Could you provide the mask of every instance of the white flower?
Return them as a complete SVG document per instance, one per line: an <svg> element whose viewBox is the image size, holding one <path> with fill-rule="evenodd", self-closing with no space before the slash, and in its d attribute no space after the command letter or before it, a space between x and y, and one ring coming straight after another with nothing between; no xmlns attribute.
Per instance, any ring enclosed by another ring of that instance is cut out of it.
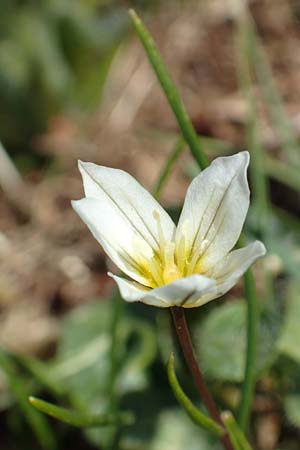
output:
<svg viewBox="0 0 300 450"><path fill-rule="evenodd" d="M117 283L123 298L129 302L138 301L159 307L182 306L186 308L197 307L224 294L231 288L254 261L265 254L265 247L261 242L257 241L243 248L232 251L242 230L249 205L249 190L247 180L248 152L242 152L233 156L217 158L210 166L195 178L188 189L180 219L177 228L167 213L151 195L132 177L126 172L89 163L78 162L83 179L85 198L72 202L72 206L89 228L111 259L133 282L109 273Z"/></svg>

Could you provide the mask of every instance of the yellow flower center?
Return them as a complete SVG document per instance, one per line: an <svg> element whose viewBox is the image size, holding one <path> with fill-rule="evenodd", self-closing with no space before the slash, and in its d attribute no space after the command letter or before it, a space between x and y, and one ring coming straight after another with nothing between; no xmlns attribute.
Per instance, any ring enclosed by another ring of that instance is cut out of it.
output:
<svg viewBox="0 0 300 450"><path fill-rule="evenodd" d="M182 226L181 235L176 244L175 241L170 241L166 239L162 230L160 213L155 209L153 215L157 223L157 230L159 251L155 253L147 248L140 242L136 242L137 252L139 254L138 263L140 274L146 279L148 287L158 287L172 282L180 278L191 275L195 273L201 273L201 261L202 251L207 241L204 241L197 251L192 251L191 245L188 245L188 222Z"/></svg>

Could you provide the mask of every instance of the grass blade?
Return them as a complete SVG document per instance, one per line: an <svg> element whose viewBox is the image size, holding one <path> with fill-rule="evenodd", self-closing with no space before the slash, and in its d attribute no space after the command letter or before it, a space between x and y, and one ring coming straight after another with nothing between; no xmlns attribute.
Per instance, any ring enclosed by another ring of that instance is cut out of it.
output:
<svg viewBox="0 0 300 450"><path fill-rule="evenodd" d="M218 437L225 435L225 430L218 424L212 419L208 417L198 409L194 406L190 400L183 391L177 379L174 367L174 353L171 353L168 363L167 370L169 382L175 397L181 405L193 422L197 425L213 434Z"/></svg>
<svg viewBox="0 0 300 450"><path fill-rule="evenodd" d="M162 191L166 183L171 171L174 164L177 160L183 151L185 146L185 142L184 142L181 137L176 143L176 144L167 161L158 179L154 188L153 194L157 200L158 199L159 199Z"/></svg>
<svg viewBox="0 0 300 450"><path fill-rule="evenodd" d="M119 416L108 414L101 414L95 415L78 412L70 409L64 408L34 397L30 396L28 400L31 405L38 410L60 421L72 426L82 428L93 427L106 426L115 424L120 422L127 425L132 423L132 415L129 413L123 413Z"/></svg>
<svg viewBox="0 0 300 450"><path fill-rule="evenodd" d="M288 159L291 164L300 165L299 150L299 145L295 137L291 124L284 107L283 102L273 77L272 71L259 36L256 30L255 23L249 14L248 17L248 22L251 33L252 47L252 63L259 81L264 99L269 111L271 119L281 141L282 146L286 153Z"/></svg>
<svg viewBox="0 0 300 450"><path fill-rule="evenodd" d="M252 449L244 434L243 433L236 422L231 412L228 411L221 413L223 421L234 445L235 450L252 450Z"/></svg>
<svg viewBox="0 0 300 450"><path fill-rule="evenodd" d="M41 448L45 450L56 450L57 446L55 437L46 419L46 418L30 407L27 400L29 394L27 385L25 380L24 380L19 376L14 362L4 351L0 350L0 366L7 376L9 386L14 397L28 424L32 430Z"/></svg>
<svg viewBox="0 0 300 450"><path fill-rule="evenodd" d="M265 173L265 160L260 131L260 125L258 117L258 112L256 99L253 93L253 84L251 78L252 42L251 35L248 24L248 20L246 15L242 15L238 20L235 37L236 38L237 60L237 73L239 81L240 89L246 101L247 107L247 142L251 158L250 168L251 176L251 184L253 192L253 201L256 207L258 220L257 229L262 239L265 232L267 233L270 208L270 199L268 185Z"/></svg>
<svg viewBox="0 0 300 450"><path fill-rule="evenodd" d="M175 115L183 137L189 146L194 157L198 163L201 170L207 167L209 163L208 159L203 149L197 134L187 113L176 86L175 85L150 34L141 20L132 8L129 12L134 28L142 43L147 54L149 61L153 68L156 74L160 84Z"/></svg>

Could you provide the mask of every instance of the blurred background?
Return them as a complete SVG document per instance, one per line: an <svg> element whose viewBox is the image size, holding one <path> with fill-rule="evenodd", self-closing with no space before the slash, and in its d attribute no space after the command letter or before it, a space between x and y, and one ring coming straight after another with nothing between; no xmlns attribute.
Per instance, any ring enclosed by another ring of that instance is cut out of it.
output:
<svg viewBox="0 0 300 450"><path fill-rule="evenodd" d="M0 31L0 241L0 447L7 450L39 449L184 450L219 449L219 445L187 419L173 399L166 376L165 365L173 345L168 313L142 305L128 305L119 299L106 273L109 261L70 207L70 200L83 197L82 184L77 168L77 159L125 169L152 191L167 160L178 143L178 127L128 18L127 9L133 6L147 23L181 92L188 111L210 159L249 148L252 160L250 175L252 202L245 230L247 239L262 238L268 249L268 256L254 267L260 304L258 381L251 421L251 437L255 450L298 450L300 440L300 154L300 4L295 0L215 0L187 1L55 0L1 0ZM246 308L241 282L224 298L188 313L207 381L222 408L235 410L239 402L245 359ZM117 431L114 427L79 430L49 419L34 410L26 401L31 394L80 411L103 412L130 409L137 415L136 424ZM199 170L186 149L181 152L160 199L176 220L188 185ZM178 374L188 394L198 403L194 388L178 353ZM243 11L249 7L249 19L245 25Z"/></svg>

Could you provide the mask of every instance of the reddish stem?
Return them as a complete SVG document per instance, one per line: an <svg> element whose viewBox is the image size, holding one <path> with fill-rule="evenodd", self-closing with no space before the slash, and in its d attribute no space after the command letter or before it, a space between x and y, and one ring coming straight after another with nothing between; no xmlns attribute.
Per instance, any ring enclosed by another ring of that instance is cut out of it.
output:
<svg viewBox="0 0 300 450"><path fill-rule="evenodd" d="M187 366L188 366L199 392L200 396L212 418L218 423L223 426L223 423L217 406L208 389L199 366L194 351L190 333L187 324L185 316L184 308L175 306L170 308L174 324L179 341ZM234 450L228 435L226 433L221 439L225 450Z"/></svg>

